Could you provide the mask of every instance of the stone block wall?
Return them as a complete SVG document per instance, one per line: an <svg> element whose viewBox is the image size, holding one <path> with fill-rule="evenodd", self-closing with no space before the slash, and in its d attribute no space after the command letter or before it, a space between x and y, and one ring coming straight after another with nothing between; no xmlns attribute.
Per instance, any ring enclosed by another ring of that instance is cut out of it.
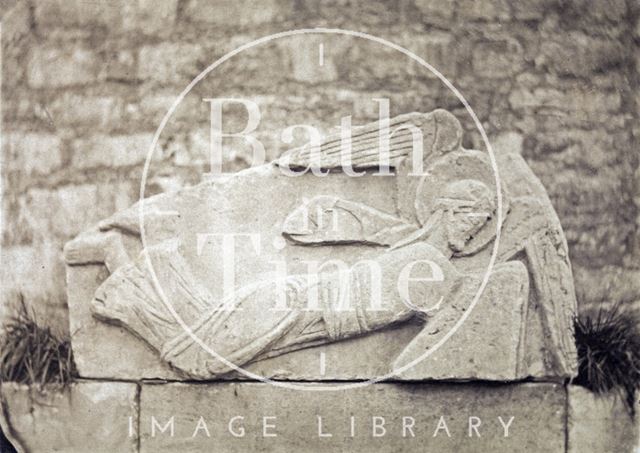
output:
<svg viewBox="0 0 640 453"><path fill-rule="evenodd" d="M460 89L480 118L496 150L519 150L545 185L562 222L569 243L579 301L583 309L607 300L640 301L640 214L639 126L640 80L640 9L634 0L539 0L524 2L497 0L417 0L385 1L339 0L320 2L301 0L266 0L258 7L246 0L81 1L73 0L2 1L2 281L4 306L21 291L49 323L66 329L65 279L61 256L62 245L83 229L138 199L142 164L155 131L170 104L192 78L225 53L246 42L276 32L305 27L336 27L370 33L397 43L427 60ZM266 106L258 133L271 159L287 148L277 137L284 127L300 121L328 130L345 114L352 114L355 125L377 118L376 96L391 98L391 114L444 107L457 114L469 131L466 146L483 147L479 136L461 105L438 80L406 62L406 57L361 41L328 37L319 41L288 39L247 53L222 67L218 77L203 83L176 112L160 141L160 151L152 164L148 194L196 183L207 169L208 111L202 97L249 95ZM232 171L248 166L251 157L246 146L229 146L224 167ZM320 41L326 46L322 72L309 70L311 55ZM242 127L243 112L229 112L229 128Z"/></svg>

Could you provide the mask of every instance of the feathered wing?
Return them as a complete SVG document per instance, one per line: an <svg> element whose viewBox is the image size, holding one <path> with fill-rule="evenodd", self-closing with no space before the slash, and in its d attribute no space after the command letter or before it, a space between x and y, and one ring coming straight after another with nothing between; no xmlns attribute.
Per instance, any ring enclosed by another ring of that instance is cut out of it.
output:
<svg viewBox="0 0 640 453"><path fill-rule="evenodd" d="M349 164L353 169L377 168L387 164L391 167L395 167L406 157L411 155L414 148L414 139L417 135L417 130L421 131L422 135L423 152L425 157L439 152L443 153L459 148L462 131L460 124L454 116L443 110L436 110L429 113L410 113L397 116L389 119L387 133L379 133L385 126L378 121L362 126L352 128L350 140L343 140L340 132L325 137L320 144L309 144L286 153L276 161L277 165L292 168L319 168L326 169L343 168ZM388 137L388 161L382 151L381 142Z"/></svg>

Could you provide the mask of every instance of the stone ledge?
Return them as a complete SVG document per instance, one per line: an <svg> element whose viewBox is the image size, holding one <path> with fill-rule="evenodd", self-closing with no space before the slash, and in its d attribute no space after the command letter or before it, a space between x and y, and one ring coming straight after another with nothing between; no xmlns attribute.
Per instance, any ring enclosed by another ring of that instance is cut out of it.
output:
<svg viewBox="0 0 640 453"><path fill-rule="evenodd" d="M41 392L24 385L3 382L0 386L0 425L13 443L20 444L18 451L35 453L52 451L77 452L104 452L225 451L379 451L400 452L404 451L511 452L611 452L632 453L638 445L639 423L633 420L620 400L613 396L598 396L581 387L547 383L490 384L486 383L383 383L358 388L319 392L295 390L253 382L184 383L142 384L108 381L79 381L63 392L52 386ZM344 385L323 383L324 387ZM312 383L301 384L310 389Z"/></svg>
<svg viewBox="0 0 640 453"><path fill-rule="evenodd" d="M138 443L136 435L129 436L129 416L135 422L137 415L137 385L133 383L115 382L88 382L83 381L72 384L65 392L52 386L41 391L27 386L14 383L2 383L0 387L0 400L3 409L0 413L4 428L19 452L40 453L49 452L84 453L88 451L109 453L116 452L136 452Z"/></svg>
<svg viewBox="0 0 640 453"><path fill-rule="evenodd" d="M143 385L141 391L140 434L140 452L211 451L239 452L254 451L342 451L359 452L445 451L470 452L486 451L501 452L562 452L565 447L566 393L563 385L536 383L504 385L471 384L377 384L357 389L317 392L283 389L260 383L177 384ZM354 436L351 435L351 416L354 421ZM504 437L504 425L508 425L508 437Z"/></svg>
<svg viewBox="0 0 640 453"><path fill-rule="evenodd" d="M568 446L567 453L574 453L586 452L597 453L618 452L625 453L640 452L640 421L637 414L635 421L631 416L629 410L617 395L597 395L582 387L574 386L568 386L568 418L567 422ZM636 413L640 413L640 401L636 401Z"/></svg>

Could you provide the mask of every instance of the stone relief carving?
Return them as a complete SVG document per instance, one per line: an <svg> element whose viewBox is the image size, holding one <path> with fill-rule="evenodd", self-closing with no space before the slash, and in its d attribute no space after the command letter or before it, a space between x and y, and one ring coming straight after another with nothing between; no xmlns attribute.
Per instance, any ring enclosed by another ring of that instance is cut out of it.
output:
<svg viewBox="0 0 640 453"><path fill-rule="evenodd" d="M212 356L207 347L238 367L305 348L341 341L418 319L424 326L390 365L398 368L420 357L451 329L467 308L482 281L498 226L496 182L488 155L461 147L462 128L450 113L440 110L431 113L400 115L389 122L398 132L390 137L389 163L394 170L394 210L385 211L364 202L326 192L300 202L279 220L278 229L291 248L315 253L321 248L354 248L354 256L364 247L376 252L347 268L313 273L294 273L242 283L234 293L220 298L196 275L200 270L188 256L179 234L189 209L167 210L168 202L190 207L191 198L206 199L216 188L205 183L177 198L164 194L145 203L145 225L150 241L141 249L137 205L100 223L97 228L67 244L64 255L70 267L102 262L111 274L96 290L91 305L93 316L105 322L121 325L152 347L164 361L186 376L202 379L217 377L230 371L228 364ZM543 189L521 159L511 156L501 161L503 221L497 260L480 303L510 313L504 321L514 333L514 376L538 375L569 376L575 373L575 349L572 336L572 317L576 307L571 272L561 228ZM326 138L320 146L294 150L269 167L313 168L334 171L348 162L354 171L366 171L380 166L375 123L355 132L348 156L336 135ZM402 290L398 285L402 271L416 264L441 272L443 277ZM412 155L411 126L422 130L426 150L421 176L411 175L415 162ZM162 298L149 273L150 262L166 296ZM540 326L536 332L527 328L534 316ZM418 366L416 373L435 365L426 361ZM544 349L532 359L531 349ZM456 370L443 371L456 378ZM494 320L485 319L488 329Z"/></svg>

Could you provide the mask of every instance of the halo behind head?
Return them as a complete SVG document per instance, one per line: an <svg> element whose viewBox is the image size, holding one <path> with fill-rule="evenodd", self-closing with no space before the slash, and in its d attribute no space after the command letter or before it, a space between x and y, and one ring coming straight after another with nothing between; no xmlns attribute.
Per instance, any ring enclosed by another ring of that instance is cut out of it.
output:
<svg viewBox="0 0 640 453"><path fill-rule="evenodd" d="M495 180L488 156L481 152L469 150L462 150L450 153L440 158L429 167L417 186L415 202L415 210L416 216L421 225L425 225L434 212L441 210L453 209L459 211L465 209L481 215L488 212L488 221L469 239L463 247L453 251L456 256L463 256L472 254L483 248L495 237L498 219L497 212L497 194ZM502 195L503 214L501 221L504 221L504 214L508 209L508 200L503 190Z"/></svg>

